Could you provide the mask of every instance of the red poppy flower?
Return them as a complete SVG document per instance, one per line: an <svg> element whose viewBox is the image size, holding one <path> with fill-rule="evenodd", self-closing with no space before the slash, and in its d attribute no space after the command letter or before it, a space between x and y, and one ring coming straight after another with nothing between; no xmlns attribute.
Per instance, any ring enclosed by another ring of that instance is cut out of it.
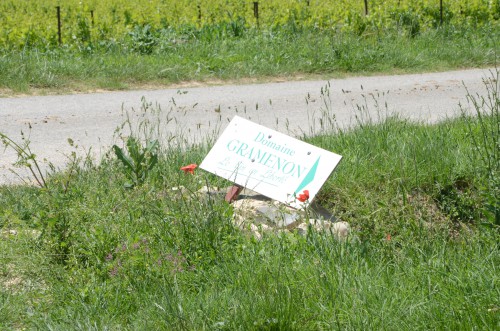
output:
<svg viewBox="0 0 500 331"><path fill-rule="evenodd" d="M308 190L304 190L303 193L299 194L299 196L297 198L298 201L303 202L307 201L309 198L309 192Z"/></svg>
<svg viewBox="0 0 500 331"><path fill-rule="evenodd" d="M196 164L189 164L191 165L184 166L179 169L182 170L187 174L187 173L194 174L194 170L198 167L197 166Z"/></svg>

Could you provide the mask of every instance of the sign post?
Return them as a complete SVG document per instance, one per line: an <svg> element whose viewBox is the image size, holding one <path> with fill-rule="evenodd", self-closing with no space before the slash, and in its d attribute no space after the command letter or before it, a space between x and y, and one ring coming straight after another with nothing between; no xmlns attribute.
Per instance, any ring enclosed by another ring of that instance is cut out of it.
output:
<svg viewBox="0 0 500 331"><path fill-rule="evenodd" d="M343 157L334 153L322 149L237 116L235 116L203 161L200 168L231 181L241 187L245 187L295 208L302 208L307 203L311 202L331 173ZM238 195L234 186L231 201ZM228 192L227 200L231 192Z"/></svg>

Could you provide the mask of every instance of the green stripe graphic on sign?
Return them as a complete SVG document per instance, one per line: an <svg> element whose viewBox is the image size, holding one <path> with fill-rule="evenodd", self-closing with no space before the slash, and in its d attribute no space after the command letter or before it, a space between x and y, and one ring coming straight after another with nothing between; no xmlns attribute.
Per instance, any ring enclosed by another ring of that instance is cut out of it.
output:
<svg viewBox="0 0 500 331"><path fill-rule="evenodd" d="M314 180L317 169L321 156L319 156L317 160L315 162L311 169L307 174L302 182L298 187L295 192L296 195L300 193L306 186Z"/></svg>

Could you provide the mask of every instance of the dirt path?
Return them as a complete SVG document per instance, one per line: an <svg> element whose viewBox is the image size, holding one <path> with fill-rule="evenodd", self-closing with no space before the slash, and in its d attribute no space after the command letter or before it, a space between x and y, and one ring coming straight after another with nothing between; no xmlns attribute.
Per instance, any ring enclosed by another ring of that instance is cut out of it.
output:
<svg viewBox="0 0 500 331"><path fill-rule="evenodd" d="M30 137L32 150L40 160L46 159L59 168L67 162L67 155L76 149L67 144L70 137L78 146L76 150L81 154L91 149L91 154L98 157L108 150L110 145L115 141L115 130L124 121L123 112L135 110L134 116L142 116L141 106L143 98L153 106L149 109L161 108L161 128L165 136L174 135L192 141L205 139L218 128L222 128L236 114L277 130L294 135L320 130L320 119L325 110L334 115L339 126L347 126L356 122L355 116L370 116L375 119L382 115L397 113L404 117L429 122L433 122L457 115L459 102L466 104L464 84L473 93L484 93L483 79L492 76L489 69L478 69L437 73L393 76L361 77L329 80L329 94L324 92L328 81L300 81L276 83L171 89L148 91L137 91L51 96L0 98L0 131L15 140L21 140L21 130ZM21 181L9 171L17 156L10 150L0 151L0 184L15 183Z"/></svg>

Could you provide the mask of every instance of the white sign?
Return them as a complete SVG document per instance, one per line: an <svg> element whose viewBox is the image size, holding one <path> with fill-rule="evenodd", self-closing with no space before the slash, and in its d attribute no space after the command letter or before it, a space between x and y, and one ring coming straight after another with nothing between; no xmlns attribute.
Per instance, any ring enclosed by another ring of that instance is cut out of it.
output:
<svg viewBox="0 0 500 331"><path fill-rule="evenodd" d="M235 116L203 161L200 167L205 170L278 201L288 204L293 207L300 208L306 203L312 201L324 183L341 159L341 156L306 143L237 116Z"/></svg>

